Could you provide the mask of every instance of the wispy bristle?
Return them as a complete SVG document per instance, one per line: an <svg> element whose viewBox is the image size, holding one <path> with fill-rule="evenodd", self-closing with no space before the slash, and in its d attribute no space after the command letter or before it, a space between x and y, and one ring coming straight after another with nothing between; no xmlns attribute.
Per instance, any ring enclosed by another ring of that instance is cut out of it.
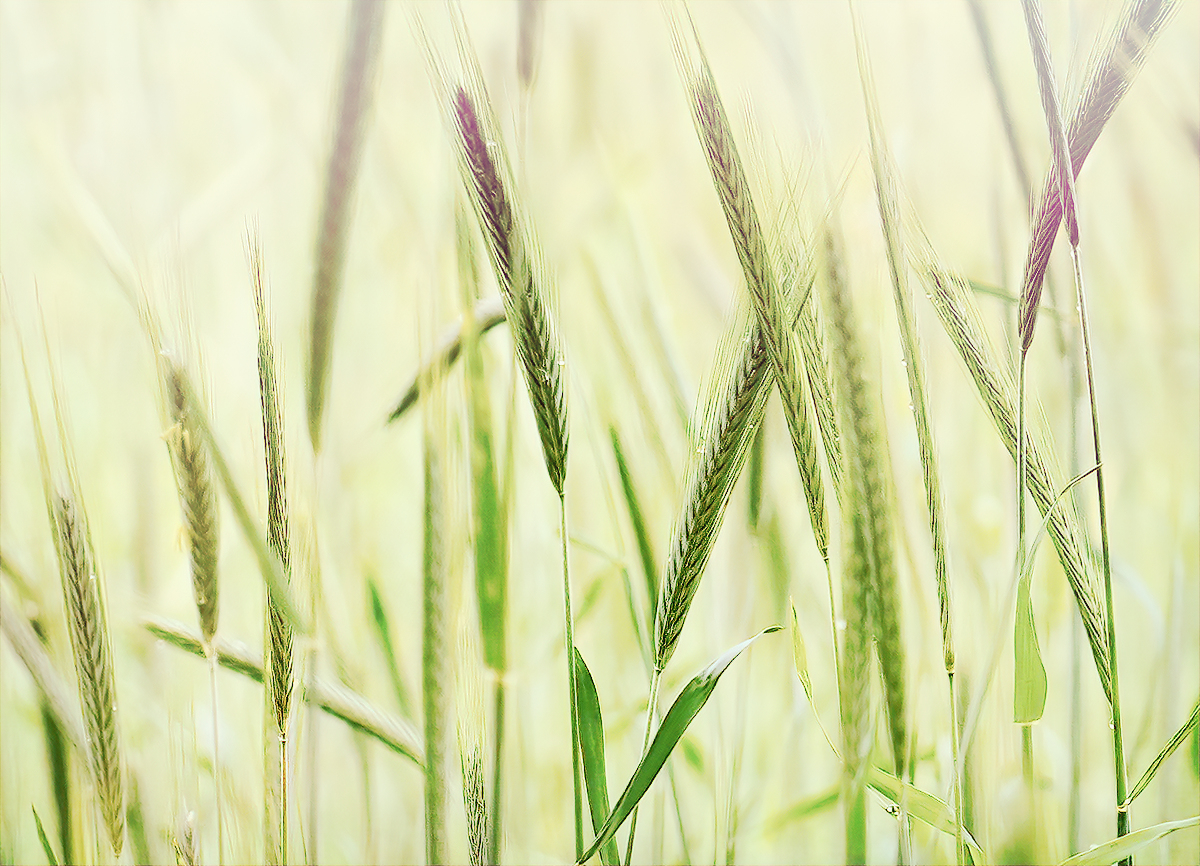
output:
<svg viewBox="0 0 1200 866"><path fill-rule="evenodd" d="M1090 66L1091 74L1067 126L1067 138L1073 175L1077 177L1096 140L1130 86L1136 73L1144 61L1153 40L1174 11L1176 5L1170 0L1134 0L1126 8L1119 25ZM1046 269L1064 210L1063 190L1057 170L1052 170L1045 181L1030 240L1025 267L1019 317L1022 352L1027 352L1031 344Z"/></svg>

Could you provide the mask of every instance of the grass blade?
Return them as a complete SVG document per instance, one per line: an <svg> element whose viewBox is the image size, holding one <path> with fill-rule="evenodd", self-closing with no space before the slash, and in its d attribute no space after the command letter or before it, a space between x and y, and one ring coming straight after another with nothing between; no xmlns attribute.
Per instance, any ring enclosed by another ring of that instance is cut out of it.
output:
<svg viewBox="0 0 1200 866"><path fill-rule="evenodd" d="M738 655L763 635L780 630L781 626L771 626L730 649L697 674L684 688L664 717L655 734L653 740L591 846L578 861L582 864L595 855L599 848L611 839L648 790L655 777L690 724L708 700L723 673Z"/></svg>
<svg viewBox="0 0 1200 866"><path fill-rule="evenodd" d="M412 701L409 691L403 680L391 635L390 623L376 582L372 576L368 575L367 580L372 626L385 661L400 710L408 718L414 718Z"/></svg>
<svg viewBox="0 0 1200 866"><path fill-rule="evenodd" d="M598 693L593 679L581 653L576 648L575 661L581 749L584 779L586 785L593 830L598 835L609 814L603 722ZM606 866L621 866L616 840L611 838L599 848L602 863Z"/></svg>
<svg viewBox="0 0 1200 866"><path fill-rule="evenodd" d="M358 693L344 686L314 676L302 684L301 696L304 701L314 705L358 731L374 739L420 766L424 764L424 750L420 735L408 721L379 709ZM243 643L219 637L214 641L214 651L221 666L261 684L264 676L262 658ZM204 650L198 631L178 621L156 616L146 616L142 622L143 627L154 636L203 659Z"/></svg>
<svg viewBox="0 0 1200 866"><path fill-rule="evenodd" d="M58 866L60 861L55 854L51 843L47 835L40 817L37 812L36 807L31 805L36 828L40 842L49 862L50 866Z"/></svg>
<svg viewBox="0 0 1200 866"><path fill-rule="evenodd" d="M1014 660L1015 664L1014 697L1014 722L1021 725L1028 725L1041 719L1046 703L1048 683L1039 645L1030 594L1030 567L1026 567L1018 585L1014 634Z"/></svg>
<svg viewBox="0 0 1200 866"><path fill-rule="evenodd" d="M610 425L609 430L611 443L618 470L623 495L636 541L650 606L648 621L653 623L657 614L658 592L657 571L648 529L646 525L632 475L625 458L620 438L614 425Z"/></svg>
<svg viewBox="0 0 1200 866"><path fill-rule="evenodd" d="M867 772L865 783L897 807L903 806L907 813L933 828L952 836L956 835L958 828L954 810L942 800L906 782L900 780L892 774L878 767L871 767ZM975 863L980 864L991 862L971 834L963 828L964 842L971 853Z"/></svg>
<svg viewBox="0 0 1200 866"><path fill-rule="evenodd" d="M1183 820L1161 823L1124 835L1084 852L1075 855L1061 862L1058 866L1105 866L1130 857L1139 850L1179 830L1200 826L1200 815Z"/></svg>
<svg viewBox="0 0 1200 866"><path fill-rule="evenodd" d="M422 393L423 383L427 380L435 384L457 361L463 348L464 330L467 326L465 317L452 325L442 336L433 352L421 360L417 372L388 416L386 423L392 423L408 412L418 401ZM477 335L481 336L505 321L505 314L502 300L498 297L492 297L476 302L472 312Z"/></svg>
<svg viewBox="0 0 1200 866"><path fill-rule="evenodd" d="M1143 792L1153 779L1161 766L1196 729L1200 718L1200 700L1194 706L1190 717L1175 733L1159 753L1144 773L1122 805L1121 809L1127 809L1130 803Z"/></svg>

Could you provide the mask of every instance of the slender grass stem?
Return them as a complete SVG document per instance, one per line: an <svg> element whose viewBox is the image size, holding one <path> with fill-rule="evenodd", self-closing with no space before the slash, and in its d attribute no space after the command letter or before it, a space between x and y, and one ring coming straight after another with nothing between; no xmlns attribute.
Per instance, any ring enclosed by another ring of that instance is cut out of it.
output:
<svg viewBox="0 0 1200 866"><path fill-rule="evenodd" d="M213 769L218 838L218 861L220 866L224 866L224 843L222 797L220 773L220 756L219 747L217 691L216 680L217 655L214 649L209 648L208 655L210 679L210 689L212 709L213 741Z"/></svg>
<svg viewBox="0 0 1200 866"><path fill-rule="evenodd" d="M952 768L952 793L954 800L956 856L956 866L966 866L966 851L964 835L964 803L962 777L959 771L959 725L954 671L952 667L947 671L949 686L951 717L951 750L953 763Z"/></svg>
<svg viewBox="0 0 1200 866"><path fill-rule="evenodd" d="M565 623L565 633L571 728L573 788L574 799L575 859L579 860L583 853L583 827L580 752L576 683L573 660L575 656L568 550L568 535L566 515L565 494L560 496L560 506L563 564L563 580Z"/></svg>
<svg viewBox="0 0 1200 866"><path fill-rule="evenodd" d="M488 838L488 863L499 866L502 833L501 810L503 801L502 794L504 725L506 690L503 674L496 678L494 696L493 719L494 740L493 745L493 771Z"/></svg>
<svg viewBox="0 0 1200 866"><path fill-rule="evenodd" d="M1017 574L1023 577L1026 569L1026 543L1025 539L1026 519L1025 511L1027 463L1024 445L1026 425L1026 377L1027 351L1022 350L1019 358L1018 381L1018 460L1016 484L1017 526ZM1029 827L1032 840L1037 838L1037 821L1033 772L1033 751L1031 723L1022 723L1021 727L1023 776L1025 780L1029 814Z"/></svg>
<svg viewBox="0 0 1200 866"><path fill-rule="evenodd" d="M286 734L280 734L279 739L280 795L279 836L280 864L288 864L288 751Z"/></svg>
<svg viewBox="0 0 1200 866"><path fill-rule="evenodd" d="M1113 733L1114 764L1117 810L1117 836L1127 835L1131 829L1130 815L1127 807L1123 809L1127 795L1127 781L1119 697L1116 634L1112 585L1111 564L1102 457L1093 364L1086 303L1078 243L1071 248L1078 311L1083 345L1087 386L1090 406L1095 460L1097 467L1096 475L1107 624L1108 652L1112 700L1111 705L1111 726ZM1132 866L1132 855L1121 861L1122 866Z"/></svg>
<svg viewBox="0 0 1200 866"><path fill-rule="evenodd" d="M646 754L649 746L654 720L657 710L658 695L661 679L662 670L656 667L652 677L650 695L647 708L647 718L642 751L642 757ZM631 864L634 843L638 812L636 807L630 817L630 829L625 860L625 864Z"/></svg>

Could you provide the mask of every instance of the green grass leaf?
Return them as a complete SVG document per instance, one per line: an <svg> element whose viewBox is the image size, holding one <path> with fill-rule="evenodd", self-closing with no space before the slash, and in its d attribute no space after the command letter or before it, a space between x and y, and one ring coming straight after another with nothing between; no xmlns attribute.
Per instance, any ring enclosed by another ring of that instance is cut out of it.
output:
<svg viewBox="0 0 1200 866"><path fill-rule="evenodd" d="M31 806L40 842L51 866L57 866L60 862L56 856L39 815L38 814L35 807Z"/></svg>
<svg viewBox="0 0 1200 866"><path fill-rule="evenodd" d="M412 701L400 671L392 638L389 620L376 582L373 576L367 575L367 582L373 629L386 663L401 712L408 719L414 718Z"/></svg>
<svg viewBox="0 0 1200 866"><path fill-rule="evenodd" d="M870 787L897 806L901 805L901 798L904 798L904 807L910 815L926 824L951 836L956 836L956 827L952 809L942 800L910 784L904 782L885 770L873 766L868 769L866 782ZM975 863L990 862L972 835L964 829L964 840Z"/></svg>
<svg viewBox="0 0 1200 866"><path fill-rule="evenodd" d="M1142 793L1152 780L1161 766L1187 738L1189 734L1194 734L1200 721L1200 701L1196 702L1189 718L1171 738L1145 772L1127 798L1125 803L1126 807L1138 796Z"/></svg>
<svg viewBox="0 0 1200 866"><path fill-rule="evenodd" d="M649 600L649 608L648 623L653 623L657 614L658 586L656 562L650 540L650 536L643 515L631 473L624 455L621 441L615 427L610 425L609 430L612 447L617 464L622 491L635 536Z"/></svg>
<svg viewBox="0 0 1200 866"><path fill-rule="evenodd" d="M1193 827L1200 826L1200 816L1195 816L1184 820L1162 823L1136 831L1075 855L1061 862L1060 866L1106 866L1131 856L1141 849L1176 831Z"/></svg>
<svg viewBox="0 0 1200 866"><path fill-rule="evenodd" d="M696 675L684 688L665 716L643 758L591 846L577 862L583 863L590 859L616 832L643 797L691 722L707 702L721 676L737 656L761 636L782 629L778 625L769 627L724 653Z"/></svg>
<svg viewBox="0 0 1200 866"><path fill-rule="evenodd" d="M574 656L579 720L579 731L584 777L594 833L599 833L609 813L603 723L598 693L589 670L577 647ZM604 866L620 866L619 852L615 840L610 839L600 847L601 860Z"/></svg>
<svg viewBox="0 0 1200 866"><path fill-rule="evenodd" d="M1018 588L1014 634L1015 677L1014 686L1014 721L1018 724L1029 724L1040 720L1044 711L1048 687L1046 673L1039 646L1030 593L1031 576L1028 569L1022 576Z"/></svg>

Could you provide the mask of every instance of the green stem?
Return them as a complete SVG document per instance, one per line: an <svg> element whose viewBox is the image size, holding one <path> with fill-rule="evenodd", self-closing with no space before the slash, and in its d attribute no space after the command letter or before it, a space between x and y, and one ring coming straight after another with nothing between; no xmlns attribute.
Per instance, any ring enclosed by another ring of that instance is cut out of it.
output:
<svg viewBox="0 0 1200 866"><path fill-rule="evenodd" d="M957 713L957 698L955 687L954 669L947 670L949 686L951 717L951 747L953 764L952 791L954 798L955 822L956 866L966 866L966 853L963 829L963 799L962 780L959 770L959 727Z"/></svg>
<svg viewBox="0 0 1200 866"><path fill-rule="evenodd" d="M650 695L647 710L647 718L641 755L644 757L648 749L654 721L657 709L657 703L662 671L656 665L652 678ZM636 828L638 811L635 807L630 817L630 829L625 860L627 866L632 863L632 857Z"/></svg>
<svg viewBox="0 0 1200 866"><path fill-rule="evenodd" d="M503 673L498 673L495 685L493 723L495 735L493 747L493 771L488 845L488 863L499 866L502 831L501 809L502 805L502 782L505 700L505 683Z"/></svg>
<svg viewBox="0 0 1200 866"><path fill-rule="evenodd" d="M214 764L213 770L215 790L215 800L217 816L218 844L218 854L220 866L224 866L224 840L222 814L222 802L219 751L218 718L216 677L217 657L216 652L212 647L208 647L208 652L210 672L210 686L212 709Z"/></svg>
<svg viewBox="0 0 1200 866"><path fill-rule="evenodd" d="M1078 245L1072 246L1072 258L1082 339L1084 348L1086 376L1091 414L1094 450L1102 553L1102 561L1107 619L1108 657L1112 700L1111 704L1117 813L1117 836L1125 836L1131 831L1131 824L1128 808L1121 808L1127 798L1127 783L1120 707L1115 620L1112 587L1111 564L1098 415L1089 328ZM1121 861L1122 866L1132 866L1132 855Z"/></svg>
<svg viewBox="0 0 1200 866"><path fill-rule="evenodd" d="M281 732L279 736L280 771L280 785L279 848L281 855L280 863L284 866L288 863L288 761L287 738L286 734Z"/></svg>
<svg viewBox="0 0 1200 866"><path fill-rule="evenodd" d="M574 671L575 646L574 641L568 550L568 536L565 501L565 492L560 497L560 506L563 562L563 582L565 625L566 657L571 723L571 741L574 805L575 849L575 860L579 860L583 853L583 827L580 752L576 683Z"/></svg>
<svg viewBox="0 0 1200 866"><path fill-rule="evenodd" d="M1017 505L1017 573L1023 581L1026 567L1026 553L1025 530L1026 526L1025 499L1027 465L1025 441L1026 437L1026 372L1027 352L1022 351L1019 360L1018 383L1018 434L1017 441L1018 459L1016 491ZM1033 750L1031 724L1022 724L1022 763L1028 801L1030 840L1036 848L1037 824L1033 772Z"/></svg>

